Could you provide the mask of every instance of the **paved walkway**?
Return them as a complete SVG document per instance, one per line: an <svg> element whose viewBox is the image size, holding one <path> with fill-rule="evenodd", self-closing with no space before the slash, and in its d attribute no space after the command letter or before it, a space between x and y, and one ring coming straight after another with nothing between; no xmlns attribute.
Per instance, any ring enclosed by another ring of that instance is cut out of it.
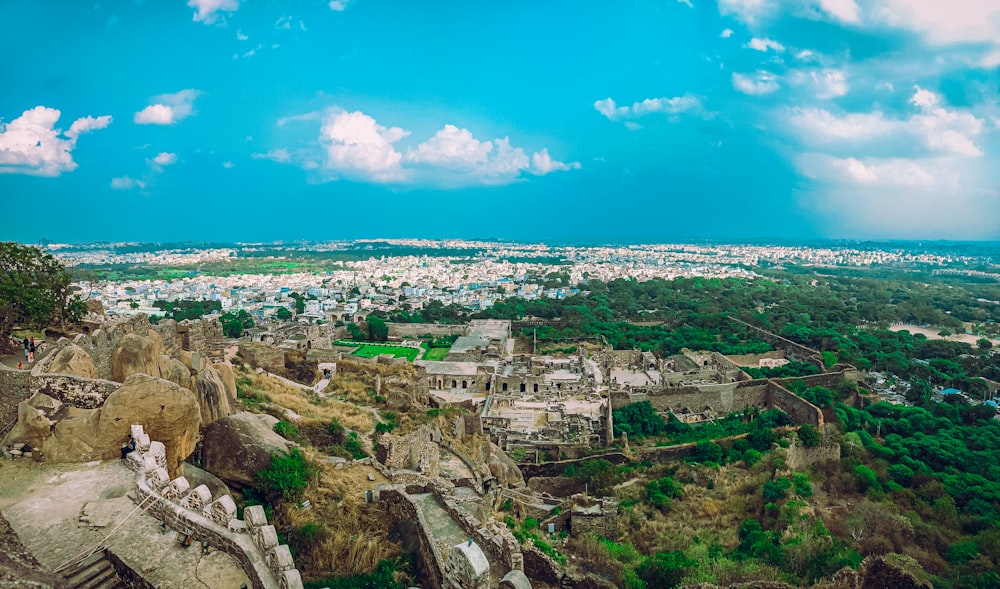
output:
<svg viewBox="0 0 1000 589"><path fill-rule="evenodd" d="M469 541L469 536L444 508L439 504L432 493L422 493L409 495L423 515L428 527L426 531L432 540L440 549L443 558L447 559L452 546ZM496 584L508 571L502 563L495 560L490 552L481 547L490 564L491 583Z"/></svg>
<svg viewBox="0 0 1000 589"><path fill-rule="evenodd" d="M159 589L213 589L238 586L249 581L236 561L225 553L212 549L205 555L198 545L183 549L178 543L174 532L163 530L155 518L136 512L129 518L137 505L127 496L134 492L134 474L118 461L96 462L77 464L39 464L26 459L0 460L0 510L24 545L45 569L52 570L99 544L105 545ZM125 518L127 523L113 531Z"/></svg>

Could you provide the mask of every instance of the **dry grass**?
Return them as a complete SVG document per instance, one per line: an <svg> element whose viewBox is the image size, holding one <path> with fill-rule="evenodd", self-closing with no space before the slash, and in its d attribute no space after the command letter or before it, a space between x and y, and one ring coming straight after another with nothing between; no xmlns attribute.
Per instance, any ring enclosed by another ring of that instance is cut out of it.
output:
<svg viewBox="0 0 1000 589"><path fill-rule="evenodd" d="M339 576L371 572L383 560L397 556L401 550L398 544L389 541L388 518L378 503L365 504L363 500L365 490L374 489L379 483L388 482L370 466L351 465L339 470L327 465L323 467L317 478L307 488L304 497L311 502L313 508L306 510L286 505L277 516L282 524L291 527L290 541L297 549L296 562L311 577ZM368 480L368 473L377 477L374 482Z"/></svg>
<svg viewBox="0 0 1000 589"><path fill-rule="evenodd" d="M334 417L343 426L362 433L374 431L374 422L370 413L352 404L335 399L319 397L316 393L307 389L294 387L267 375L241 370L237 370L236 378L246 378L250 380L252 392L266 397L267 404L263 408L273 410L278 407L291 410L308 421L317 421L329 424ZM276 416L282 419L286 419L279 410Z"/></svg>

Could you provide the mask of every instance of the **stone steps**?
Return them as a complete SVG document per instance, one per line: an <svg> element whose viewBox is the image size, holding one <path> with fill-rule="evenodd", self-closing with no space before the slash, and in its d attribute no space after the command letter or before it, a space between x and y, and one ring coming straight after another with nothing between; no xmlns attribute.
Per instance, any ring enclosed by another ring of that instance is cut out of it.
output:
<svg viewBox="0 0 1000 589"><path fill-rule="evenodd" d="M124 585L115 571L104 550L100 550L62 573L67 582L66 589L124 589Z"/></svg>

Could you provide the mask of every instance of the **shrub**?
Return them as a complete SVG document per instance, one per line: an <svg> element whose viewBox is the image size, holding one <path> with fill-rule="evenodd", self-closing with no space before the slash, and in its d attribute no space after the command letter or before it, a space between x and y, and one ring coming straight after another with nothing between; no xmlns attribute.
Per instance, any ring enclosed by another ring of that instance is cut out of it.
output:
<svg viewBox="0 0 1000 589"><path fill-rule="evenodd" d="M274 425L273 430L284 438L291 440L297 438L299 434L298 430L294 424L284 421L279 421Z"/></svg>
<svg viewBox="0 0 1000 589"><path fill-rule="evenodd" d="M305 457L298 448L293 448L289 454L277 453L272 454L271 465L267 468L257 472L257 478L262 489L272 502L277 498L282 498L287 501L299 501L313 474L313 469Z"/></svg>
<svg viewBox="0 0 1000 589"><path fill-rule="evenodd" d="M800 497L811 497L813 493L812 488L808 474L802 473L795 473L793 476L793 484L796 494Z"/></svg>
<svg viewBox="0 0 1000 589"><path fill-rule="evenodd" d="M816 427L809 424L803 424L798 431L798 437L805 447L816 447L820 445L822 440L819 432Z"/></svg>

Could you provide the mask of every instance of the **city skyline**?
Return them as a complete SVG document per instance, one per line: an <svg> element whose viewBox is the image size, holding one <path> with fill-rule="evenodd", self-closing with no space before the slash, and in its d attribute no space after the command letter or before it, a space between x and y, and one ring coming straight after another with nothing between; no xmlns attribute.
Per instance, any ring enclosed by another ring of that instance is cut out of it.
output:
<svg viewBox="0 0 1000 589"><path fill-rule="evenodd" d="M0 7L4 22L17 23L0 42L0 201L11 214L0 238L29 242L318 240L376 237L496 237L505 240L601 243L835 239L1000 240L1000 109L995 100L1000 82L1000 9L985 1L965 0L942 7L931 0L808 0L666 0L606 8L595 4L417 5L350 0L289 5L228 0L156 3L133 0L81 6L15 0Z"/></svg>

